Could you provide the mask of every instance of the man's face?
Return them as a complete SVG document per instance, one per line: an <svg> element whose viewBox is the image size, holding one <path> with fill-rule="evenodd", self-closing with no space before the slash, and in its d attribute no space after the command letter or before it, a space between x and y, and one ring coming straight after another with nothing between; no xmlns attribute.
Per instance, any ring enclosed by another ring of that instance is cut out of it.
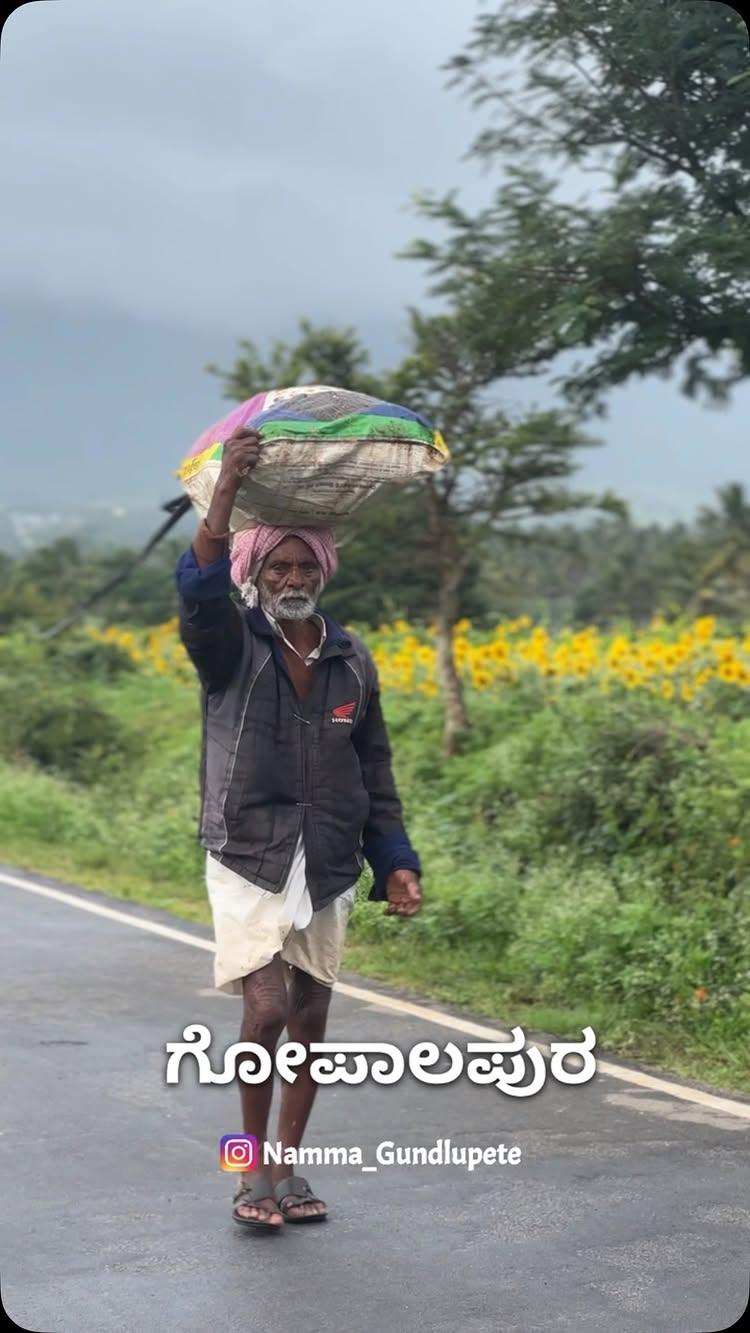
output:
<svg viewBox="0 0 750 1333"><path fill-rule="evenodd" d="M260 605L278 620L304 620L313 614L322 586L322 569L310 547L298 537L290 536L276 546L266 558L257 580Z"/></svg>

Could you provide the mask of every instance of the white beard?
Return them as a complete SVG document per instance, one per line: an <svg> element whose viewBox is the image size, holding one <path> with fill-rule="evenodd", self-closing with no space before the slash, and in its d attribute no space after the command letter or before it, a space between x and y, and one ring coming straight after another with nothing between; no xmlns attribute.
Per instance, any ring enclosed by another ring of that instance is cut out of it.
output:
<svg viewBox="0 0 750 1333"><path fill-rule="evenodd" d="M288 620L306 620L316 611L316 599L306 594L283 594L276 596L270 596L261 591L260 596L260 605L263 610L269 612L277 621Z"/></svg>
<svg viewBox="0 0 750 1333"><path fill-rule="evenodd" d="M306 593L283 593L276 595L269 594L265 589L258 588L259 606L278 621L285 620L306 620L315 613L318 599L324 586L324 581L322 576L314 595L310 595Z"/></svg>

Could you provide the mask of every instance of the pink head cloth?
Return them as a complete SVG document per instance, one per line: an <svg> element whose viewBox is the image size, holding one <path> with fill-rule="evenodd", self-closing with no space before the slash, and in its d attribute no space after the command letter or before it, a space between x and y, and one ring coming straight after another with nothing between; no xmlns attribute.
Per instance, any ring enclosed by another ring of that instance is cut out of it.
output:
<svg viewBox="0 0 750 1333"><path fill-rule="evenodd" d="M279 544L289 536L297 537L308 545L321 566L324 582L328 582L339 566L334 535L330 528L301 527L289 527L281 525L260 524L252 529L239 531L234 535L231 546L231 576L234 583L239 587L249 579L255 579L266 556Z"/></svg>

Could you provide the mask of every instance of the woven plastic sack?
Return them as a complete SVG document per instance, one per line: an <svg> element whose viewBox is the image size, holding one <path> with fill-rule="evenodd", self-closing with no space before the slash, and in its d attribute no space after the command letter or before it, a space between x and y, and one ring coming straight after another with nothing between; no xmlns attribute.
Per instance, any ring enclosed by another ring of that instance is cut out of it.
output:
<svg viewBox="0 0 750 1333"><path fill-rule="evenodd" d="M240 484L229 525L233 532L254 526L259 522L328 526L350 514L384 482L404 483L416 477L435 473L450 457L440 432L422 417L408 409L361 393L323 385L308 385L262 392L247 400L199 436L176 474L200 516L206 516L221 465L224 442L240 424L258 430L264 445L257 465Z"/></svg>

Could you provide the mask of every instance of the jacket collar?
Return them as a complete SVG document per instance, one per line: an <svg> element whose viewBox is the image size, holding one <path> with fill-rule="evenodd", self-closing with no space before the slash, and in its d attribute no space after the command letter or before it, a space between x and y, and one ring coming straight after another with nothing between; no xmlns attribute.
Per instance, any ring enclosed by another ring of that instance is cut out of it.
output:
<svg viewBox="0 0 750 1333"><path fill-rule="evenodd" d="M315 608L323 619L326 626L326 639L323 649L323 653L329 644L338 643L344 649L351 647L351 640L341 625L319 608ZM263 637L277 640L277 636L262 609L257 606L252 608L248 608L246 612L247 623L253 632Z"/></svg>

